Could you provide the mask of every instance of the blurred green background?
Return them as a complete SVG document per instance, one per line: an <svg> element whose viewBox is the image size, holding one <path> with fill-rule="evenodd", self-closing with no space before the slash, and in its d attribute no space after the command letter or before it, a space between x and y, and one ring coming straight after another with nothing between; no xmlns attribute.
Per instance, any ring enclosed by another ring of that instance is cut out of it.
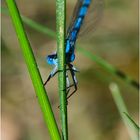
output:
<svg viewBox="0 0 140 140"><path fill-rule="evenodd" d="M77 73L78 85L78 91L72 96L68 102L68 115L69 135L69 139L74 140L130 140L127 130L122 121L109 89L109 84L112 82L116 82L119 86L121 90L122 96L133 119L138 123L138 91L134 88L104 70L93 61L83 55L80 51L76 50L76 59L74 64L81 72ZM17 38L10 17L2 12L2 76L2 135L2 140L36 140L40 139L45 140L49 140L49 135L43 119L27 69L23 59ZM102 19L99 24L96 30L91 37L87 35L86 39L82 38L77 41L78 45L101 57L111 64L130 76L138 82L139 66L138 26L138 0L104 0L104 7ZM56 23L55 18L55 1L49 0L41 0L43 1L35 0L18 0L17 4L21 14L51 29L55 30ZM26 25L24 25L34 52L43 81L46 80L52 68L45 62L46 55L53 53L56 48L56 41L50 37L39 32ZM57 76L49 82L46 88L58 123L60 127L59 109L57 107L59 104L57 80ZM67 22L70 18L76 1L72 0L67 2ZM5 3L2 0L2 7L6 7Z"/></svg>

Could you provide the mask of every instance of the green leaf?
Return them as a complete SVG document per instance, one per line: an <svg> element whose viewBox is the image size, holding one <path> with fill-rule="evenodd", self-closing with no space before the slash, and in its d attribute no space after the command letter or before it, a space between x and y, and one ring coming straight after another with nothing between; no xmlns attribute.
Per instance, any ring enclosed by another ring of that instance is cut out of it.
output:
<svg viewBox="0 0 140 140"><path fill-rule="evenodd" d="M137 132L139 132L140 128L130 116L125 112L123 112L128 119L130 124L131 123L134 125L136 133Z"/></svg>
<svg viewBox="0 0 140 140"><path fill-rule="evenodd" d="M125 83L130 85L138 90L139 90L139 83L132 78L116 68L110 64L102 58L96 55L91 53L91 52L79 46L78 45L78 49L82 54L95 62L101 67L105 70L112 74L116 76L125 82ZM32 28L53 38L56 38L56 33L52 30L48 28L47 27L40 24L24 16L22 16L22 18L24 22L25 23ZM2 12L6 13L7 15L7 13L6 9L2 8Z"/></svg>
<svg viewBox="0 0 140 140"><path fill-rule="evenodd" d="M43 82L41 78L39 70L32 50L24 28L23 25L18 9L14 0L6 0L6 1L9 11L13 24L15 28L16 32L20 45L25 61L28 68L29 73L33 83L36 94L37 95L40 106L41 109L44 117L44 119L49 130L50 136L52 140L59 140L61 139L60 136L57 124L56 123L56 119L55 121L54 115L52 111L48 97L44 87Z"/></svg>
<svg viewBox="0 0 140 140"><path fill-rule="evenodd" d="M124 112L127 112L128 115L128 112L125 104L122 97L118 86L116 85L118 84L112 83L111 83L109 88L110 88L112 95L117 107L121 117L125 125L128 130L129 133L132 140L138 140L138 133L136 133L134 125L131 123L129 123L128 118L127 119L125 115L124 117Z"/></svg>

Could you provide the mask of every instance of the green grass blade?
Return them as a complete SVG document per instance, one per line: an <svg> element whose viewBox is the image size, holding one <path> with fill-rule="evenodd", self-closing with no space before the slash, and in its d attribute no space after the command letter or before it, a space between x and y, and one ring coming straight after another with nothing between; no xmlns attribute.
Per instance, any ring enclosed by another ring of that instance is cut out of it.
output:
<svg viewBox="0 0 140 140"><path fill-rule="evenodd" d="M23 21L29 26L33 28L33 29L37 29L36 30L42 33L47 34L52 38L56 38L56 33L50 29L43 26L39 24L28 18L24 16L22 16Z"/></svg>
<svg viewBox="0 0 140 140"><path fill-rule="evenodd" d="M132 118L125 112L124 111L124 115L128 118L130 124L131 123L133 126L134 124L135 130L137 133L138 133L140 129L140 128Z"/></svg>
<svg viewBox="0 0 140 140"><path fill-rule="evenodd" d="M59 140L61 139L60 136L57 125L55 120L54 115L51 108L49 100L46 93L45 89L43 85L43 82L41 78L40 73L37 66L32 50L29 42L24 29L20 15L15 2L14 0L6 0L7 5L9 10L10 15L12 19L13 24L15 28L20 45L25 61L28 68L29 73L36 92L41 109L43 113L44 118L49 130L50 136L52 140Z"/></svg>
<svg viewBox="0 0 140 140"><path fill-rule="evenodd" d="M66 86L66 70L65 49L65 36L66 30L65 32L66 26L66 0L56 0L56 15L57 33L57 45L58 63L58 69L60 72L58 74L59 93L60 99L60 108L61 118L62 132L63 138L64 140L68 140L68 134L67 117L67 103Z"/></svg>
<svg viewBox="0 0 140 140"><path fill-rule="evenodd" d="M134 133L136 132L135 129L134 125L132 123L128 123L130 122L128 118L124 115L124 113L125 111L128 115L128 113L127 109L123 100L119 89L117 85L118 84L113 83L111 84L110 85L110 89L114 100L116 104L121 117L124 123L127 128L129 133L132 140L138 140L138 133Z"/></svg>
<svg viewBox="0 0 140 140"><path fill-rule="evenodd" d="M49 37L54 38L56 38L56 33L52 30L44 26L43 26L40 24L22 15L21 16L21 17L24 23L30 27L38 31L39 32L49 35ZM9 14L7 8L2 7L2 13L3 13L7 15Z"/></svg>
<svg viewBox="0 0 140 140"><path fill-rule="evenodd" d="M131 85L133 87L139 90L139 83L131 78L131 77L125 74L121 71L117 69L110 64L106 61L100 57L94 54L93 54L85 49L81 48L83 47L78 46L78 50L84 55L92 60L102 67L104 69L110 73L116 76L121 79L126 83ZM34 21L26 17L22 16L23 18L24 23L25 23L29 26L36 30L49 36L53 38L56 38L55 34L57 34L54 31ZM2 12L7 13L6 10L7 9L2 8Z"/></svg>
<svg viewBox="0 0 140 140"><path fill-rule="evenodd" d="M87 57L94 61L95 62L105 70L110 73L118 77L128 84L129 84L139 90L139 83L132 79L132 78L125 74L121 71L117 69L110 64L106 61L100 57L91 53L91 52L86 50L86 49L83 48L78 46L78 50Z"/></svg>

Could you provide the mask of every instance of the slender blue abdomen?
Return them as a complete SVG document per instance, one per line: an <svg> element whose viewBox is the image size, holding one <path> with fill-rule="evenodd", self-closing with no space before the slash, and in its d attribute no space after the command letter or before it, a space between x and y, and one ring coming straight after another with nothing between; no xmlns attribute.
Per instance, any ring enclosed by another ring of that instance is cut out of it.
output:
<svg viewBox="0 0 140 140"><path fill-rule="evenodd" d="M73 27L68 36L66 42L66 53L70 53L71 55L71 56L69 55L70 58L69 58L71 62L74 61L75 57L73 57L74 53L75 45L76 40L81 27L85 16L87 12L89 6L91 2L91 0L83 0L82 4L79 9L78 11L78 15L76 12L75 14L77 14L77 16L73 24Z"/></svg>
<svg viewBox="0 0 140 140"><path fill-rule="evenodd" d="M91 2L91 0L83 0L83 2L81 8L79 10L78 15L74 24L73 31L72 29L70 40L72 41L76 41L78 33L79 32L83 22L85 16L87 12L89 6Z"/></svg>

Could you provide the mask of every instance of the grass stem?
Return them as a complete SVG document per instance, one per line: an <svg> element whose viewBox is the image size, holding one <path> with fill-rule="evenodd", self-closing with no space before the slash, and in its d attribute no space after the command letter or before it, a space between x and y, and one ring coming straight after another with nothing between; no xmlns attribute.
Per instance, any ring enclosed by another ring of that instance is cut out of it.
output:
<svg viewBox="0 0 140 140"><path fill-rule="evenodd" d="M68 140L68 134L67 117L67 103L66 86L66 68L65 51L65 44L66 22L66 0L56 0L56 15L57 33L57 45L58 63L58 69L60 72L58 74L59 93L60 99L60 110L61 118L62 134L63 140Z"/></svg>

